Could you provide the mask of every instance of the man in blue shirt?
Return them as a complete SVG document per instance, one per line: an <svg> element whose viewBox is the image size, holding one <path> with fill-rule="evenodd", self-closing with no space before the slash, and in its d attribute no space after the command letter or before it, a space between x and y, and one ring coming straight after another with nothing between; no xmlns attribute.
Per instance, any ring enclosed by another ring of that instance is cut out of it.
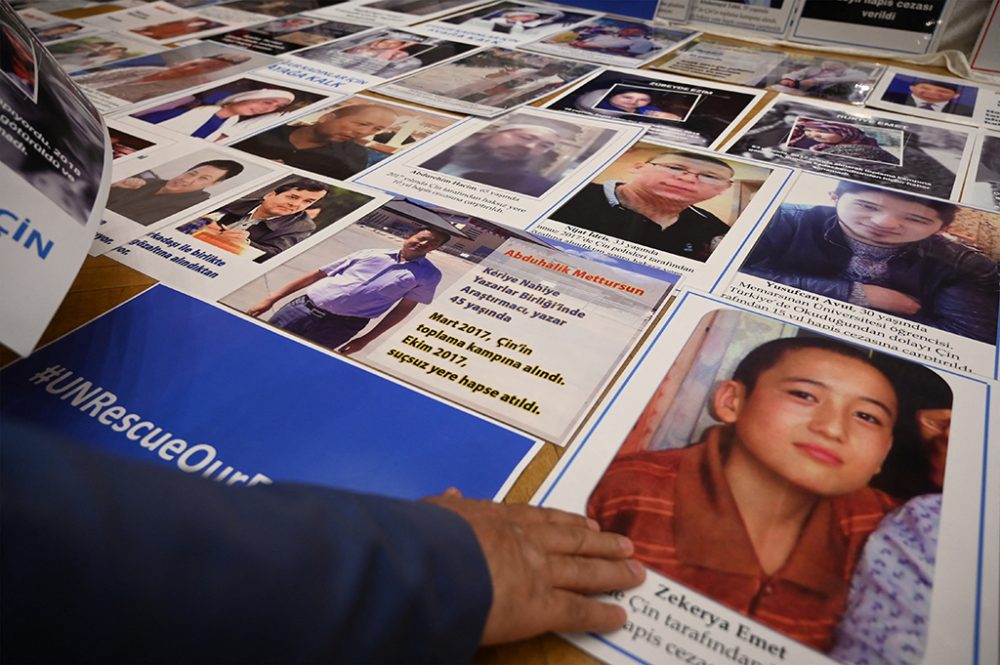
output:
<svg viewBox="0 0 1000 665"><path fill-rule="evenodd" d="M269 310L281 299L303 289L306 293L285 304L269 319L270 323L325 347L348 354L358 351L404 319L417 304L430 304L442 274L425 256L446 243L451 237L447 230L427 227L417 230L405 239L399 251L367 250L356 252L288 283L248 310L250 316L259 316ZM369 322L384 315L383 319L366 334L352 340Z"/></svg>

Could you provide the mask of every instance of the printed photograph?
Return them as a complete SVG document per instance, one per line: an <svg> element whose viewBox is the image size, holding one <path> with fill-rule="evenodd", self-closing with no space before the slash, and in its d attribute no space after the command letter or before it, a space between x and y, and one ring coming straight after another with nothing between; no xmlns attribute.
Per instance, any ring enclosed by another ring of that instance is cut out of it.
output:
<svg viewBox="0 0 1000 665"><path fill-rule="evenodd" d="M706 261L772 172L768 168L706 154L640 142L628 150L592 181L548 217L553 220L631 242L674 255L702 262Z"/></svg>
<svg viewBox="0 0 1000 665"><path fill-rule="evenodd" d="M480 32L497 33L527 38L540 37L559 28L569 26L592 17L591 13L573 12L549 6L545 6L516 2L499 2L464 13L459 14L443 19L444 22Z"/></svg>
<svg viewBox="0 0 1000 665"><path fill-rule="evenodd" d="M132 40L113 33L100 33L100 34L48 44L47 48L64 70L71 72L96 67L121 60L142 56L158 51L161 47L141 43L137 40Z"/></svg>
<svg viewBox="0 0 1000 665"><path fill-rule="evenodd" d="M34 50L29 33L4 3L0 3L0 99L3 105L5 121L13 122L13 118L30 118L30 128L43 138L47 145L26 141L21 149L10 141L0 139L0 161L65 212L77 223L84 226L97 202L105 156L105 141L100 117L76 86L72 85L54 60L42 49ZM53 151L58 151L66 160L53 160Z"/></svg>
<svg viewBox="0 0 1000 665"><path fill-rule="evenodd" d="M287 17L250 27L210 36L205 39L242 48L268 55L278 55L329 42L354 33L369 30L369 26L320 19L300 15Z"/></svg>
<svg viewBox="0 0 1000 665"><path fill-rule="evenodd" d="M407 318L419 306L426 305L513 236L531 242L531 236L449 210L404 199L395 199L343 230L293 258L219 301L327 349L347 354L357 353Z"/></svg>
<svg viewBox="0 0 1000 665"><path fill-rule="evenodd" d="M345 0L233 0L225 3L225 9L239 10L276 17L283 17L293 14L322 8L338 4Z"/></svg>
<svg viewBox="0 0 1000 665"><path fill-rule="evenodd" d="M116 128L108 127L113 160L128 156L152 146L157 145L153 142L133 135Z"/></svg>
<svg viewBox="0 0 1000 665"><path fill-rule="evenodd" d="M177 40L189 35L210 30L225 28L227 24L202 17L192 16L130 29L129 32L160 42Z"/></svg>
<svg viewBox="0 0 1000 665"><path fill-rule="evenodd" d="M627 535L635 544L635 557L654 572L713 599L749 618L845 664L870 663L875 651L884 662L920 663L926 644L953 399L952 390L940 375L920 364L826 337L764 316L730 309L710 312L699 322L588 499L587 514L605 530ZM709 636L703 643L711 652L733 647L729 642Z"/></svg>
<svg viewBox="0 0 1000 665"><path fill-rule="evenodd" d="M816 57L790 55L766 76L753 84L754 86L788 94L856 103L862 103L869 95L884 68L878 64Z"/></svg>
<svg viewBox="0 0 1000 665"><path fill-rule="evenodd" d="M545 108L596 117L612 118L641 124L647 127L651 138L696 146L713 146L725 133L759 96L734 87L672 76L659 78L637 72L611 69L604 72L548 104Z"/></svg>
<svg viewBox="0 0 1000 665"><path fill-rule="evenodd" d="M293 167L336 179L345 180L387 157L424 139L456 122L456 118L408 106L390 103L367 97L354 97L238 142L233 146L239 150Z"/></svg>
<svg viewBox="0 0 1000 665"><path fill-rule="evenodd" d="M376 0L371 2L363 3L364 8L389 11L420 16L426 16L452 10L470 4L470 0Z"/></svg>
<svg viewBox="0 0 1000 665"><path fill-rule="evenodd" d="M904 135L901 129L884 128L803 117L796 119L784 147L796 150L805 150L865 161L901 166Z"/></svg>
<svg viewBox="0 0 1000 665"><path fill-rule="evenodd" d="M552 92L594 71L598 65L570 61L543 55L500 48L489 48L412 75L383 87L388 95L408 98L412 101L425 101L432 97L432 105L477 113L492 114L527 103Z"/></svg>
<svg viewBox="0 0 1000 665"><path fill-rule="evenodd" d="M81 24L68 21L60 21L44 25L31 27L32 31L39 40L44 43L64 39L84 31L86 28Z"/></svg>
<svg viewBox="0 0 1000 665"><path fill-rule="evenodd" d="M1000 212L1000 135L984 134L981 139L978 163L974 162L963 192L962 202L972 205Z"/></svg>
<svg viewBox="0 0 1000 665"><path fill-rule="evenodd" d="M346 38L330 44L298 51L296 57L362 74L366 74L383 78L391 78L407 74L436 63L472 50L476 46L421 35L401 30L384 30Z"/></svg>
<svg viewBox="0 0 1000 665"><path fill-rule="evenodd" d="M272 58L216 44L200 42L149 55L115 62L98 68L83 70L72 74L74 82L89 89L129 102L139 102L218 80L269 64Z"/></svg>
<svg viewBox="0 0 1000 665"><path fill-rule="evenodd" d="M881 101L922 110L965 117L972 117L979 90L975 85L960 85L949 81L898 73L893 78L885 92L881 96Z"/></svg>
<svg viewBox="0 0 1000 665"><path fill-rule="evenodd" d="M420 164L421 168L533 197L540 197L579 167L614 136L616 130L587 126L522 112L514 112L465 138Z"/></svg>
<svg viewBox="0 0 1000 665"><path fill-rule="evenodd" d="M33 102L37 101L38 69L36 61L34 43L27 37L18 33L13 24L8 25L6 22L0 26L0 72L13 87Z"/></svg>
<svg viewBox="0 0 1000 665"><path fill-rule="evenodd" d="M309 105L324 100L323 95L252 79L241 78L229 83L196 93L175 97L153 107L134 112L131 117L186 135L211 141L219 141L251 133L273 124Z"/></svg>
<svg viewBox="0 0 1000 665"><path fill-rule="evenodd" d="M726 152L822 174L849 178L920 194L947 199L957 195L957 186L967 164L970 138L969 130L960 126L866 111L859 113L818 102L792 101L779 97L771 107L745 127ZM796 126L803 117L824 125L826 130L813 131L812 139L796 132ZM901 135L899 148L893 145ZM792 147L789 140L799 143Z"/></svg>
<svg viewBox="0 0 1000 665"><path fill-rule="evenodd" d="M646 23L608 17L600 17L532 44L526 48L592 61L635 66L656 57L679 44L693 35L692 31L672 30L656 27Z"/></svg>
<svg viewBox="0 0 1000 665"><path fill-rule="evenodd" d="M111 183L107 205L107 209L144 226L148 226L192 207L200 205L220 196L253 179L262 176L266 171L259 166L210 150L204 150L197 153L175 159L156 166L142 168L129 176L120 178Z"/></svg>
<svg viewBox="0 0 1000 665"><path fill-rule="evenodd" d="M1000 215L947 202L852 181L814 176L802 176L773 215L740 269L744 273L910 321L989 344L996 344L998 304L1000 297L1000 234Z"/></svg>
<svg viewBox="0 0 1000 665"><path fill-rule="evenodd" d="M289 175L263 186L244 197L177 227L178 231L192 235L195 239L227 252L249 258L258 263L268 260L311 236L371 201L372 197L334 185L296 175Z"/></svg>
<svg viewBox="0 0 1000 665"><path fill-rule="evenodd" d="M597 112L608 111L610 115L649 117L661 120L680 122L685 122L702 97L698 94L616 84L591 107Z"/></svg>

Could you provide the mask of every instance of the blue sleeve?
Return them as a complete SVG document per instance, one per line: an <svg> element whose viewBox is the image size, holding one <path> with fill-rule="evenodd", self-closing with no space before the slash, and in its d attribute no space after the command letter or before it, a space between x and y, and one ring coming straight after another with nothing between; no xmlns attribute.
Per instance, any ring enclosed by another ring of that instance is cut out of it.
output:
<svg viewBox="0 0 1000 665"><path fill-rule="evenodd" d="M132 662L458 662L472 659L493 597L488 569L473 531L460 517L434 506L307 486L279 485L235 488L57 441L7 422L2 429L2 593L0 611L5 661Z"/></svg>

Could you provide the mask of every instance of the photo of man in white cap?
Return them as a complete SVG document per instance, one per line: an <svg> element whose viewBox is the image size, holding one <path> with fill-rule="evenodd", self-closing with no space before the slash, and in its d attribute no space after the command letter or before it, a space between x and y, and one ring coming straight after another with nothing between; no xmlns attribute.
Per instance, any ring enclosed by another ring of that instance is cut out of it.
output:
<svg viewBox="0 0 1000 665"><path fill-rule="evenodd" d="M165 109L159 108L133 115L138 119L187 135L213 141L225 135L232 126L241 121L253 117L258 117L277 112L296 100L295 94L289 90L273 88L262 88L228 95L214 104L180 105Z"/></svg>

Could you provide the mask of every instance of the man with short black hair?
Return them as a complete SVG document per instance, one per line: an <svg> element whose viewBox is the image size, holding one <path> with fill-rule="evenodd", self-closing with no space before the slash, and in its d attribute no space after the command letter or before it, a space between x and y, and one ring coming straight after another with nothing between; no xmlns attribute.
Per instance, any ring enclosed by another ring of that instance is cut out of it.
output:
<svg viewBox="0 0 1000 665"><path fill-rule="evenodd" d="M834 206L783 204L769 222L741 269L745 273L847 303L880 311L990 344L996 343L1000 269L991 257L941 234L952 222L958 209L953 203L841 180L831 195Z"/></svg>
<svg viewBox="0 0 1000 665"><path fill-rule="evenodd" d="M707 260L719 239L728 232L729 226L713 214L694 205L720 195L732 186L734 171L725 161L703 154L679 151L666 151L645 161L634 163L627 180L588 184L552 215L553 219L665 252L699 261Z"/></svg>
<svg viewBox="0 0 1000 665"><path fill-rule="evenodd" d="M179 232L209 234L240 250L249 247L265 252L254 258L254 262L262 262L309 237L317 228L307 211L328 193L328 186L315 180L299 179L275 187L261 198L249 198L235 201L221 209L222 215L216 222L206 216L178 227Z"/></svg>
<svg viewBox="0 0 1000 665"><path fill-rule="evenodd" d="M900 92L886 92L881 99L884 101L936 112L971 117L973 113L973 107L967 104L963 104L958 101L961 96L961 86L947 82L925 79L915 79L909 87L909 94Z"/></svg>
<svg viewBox="0 0 1000 665"><path fill-rule="evenodd" d="M145 177L135 175L112 183L107 204L108 209L143 225L149 225L209 199L211 195L203 190L242 172L245 166L233 160L209 160L200 163L167 180L156 177Z"/></svg>
<svg viewBox="0 0 1000 665"><path fill-rule="evenodd" d="M298 291L306 289L304 294L284 304L269 320L271 324L328 348L346 354L357 352L404 319L419 304L430 304L441 279L441 271L427 259L426 255L446 243L452 237L448 231L435 227L423 227L406 236L398 253L382 249L360 250L289 282L246 311L252 316L259 316L267 312L280 300ZM372 320L381 317L380 321L367 333L354 339Z"/></svg>

